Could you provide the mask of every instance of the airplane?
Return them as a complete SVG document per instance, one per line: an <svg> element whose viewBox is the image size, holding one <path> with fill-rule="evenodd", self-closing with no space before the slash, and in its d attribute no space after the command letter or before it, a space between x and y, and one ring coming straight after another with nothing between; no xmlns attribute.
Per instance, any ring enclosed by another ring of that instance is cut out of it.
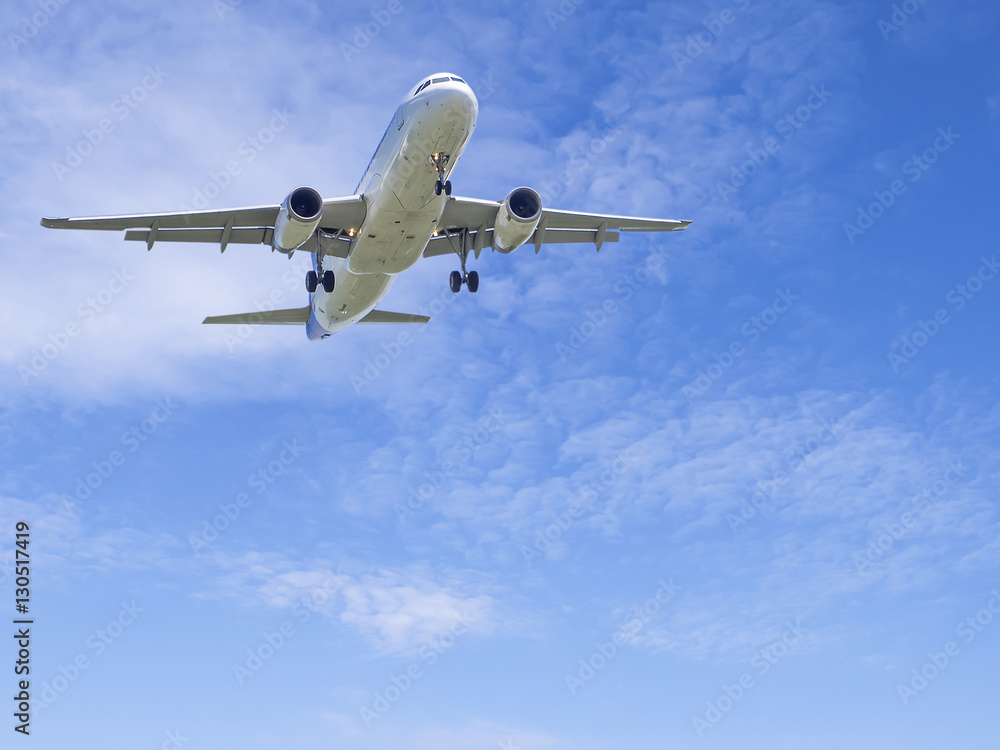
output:
<svg viewBox="0 0 1000 750"><path fill-rule="evenodd" d="M312 253L313 266L304 279L310 303L300 308L206 317L204 324L266 324L305 325L309 340L323 339L355 323L427 323L428 316L384 311L376 308L399 274L414 266L420 258L456 253L462 270L450 273L449 288L457 294L463 285L473 294L479 288L479 272L465 269L470 252L478 259L484 247L507 255L526 243L538 252L544 243L590 243L599 251L605 242L618 242L620 231L672 231L685 229L691 221L653 219L544 209L540 195L528 186L513 189L502 202L452 196L451 174L473 133L478 117L478 100L464 79L449 73L439 73L422 79L408 92L397 109L353 195L324 199L313 187L295 187L280 204L229 209L79 218L42 218L41 225L51 228L125 231L124 240L143 241L150 251L156 242L199 242L217 244L223 253L230 244L263 244L290 258L295 251Z"/></svg>

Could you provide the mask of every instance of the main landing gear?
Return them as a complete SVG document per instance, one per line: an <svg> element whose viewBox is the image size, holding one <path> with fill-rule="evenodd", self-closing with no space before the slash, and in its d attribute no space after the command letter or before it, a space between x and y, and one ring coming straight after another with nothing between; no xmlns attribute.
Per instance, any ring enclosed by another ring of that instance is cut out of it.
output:
<svg viewBox="0 0 1000 750"><path fill-rule="evenodd" d="M449 287L454 294L460 291L463 284L467 285L470 292L474 293L478 290L479 284L479 274L475 271L466 271L466 263L469 251L468 242L469 239L467 230L463 230L459 236L461 244L461 247L456 247L451 235L449 235L449 241L461 261L461 271L454 271L450 274L449 281Z"/></svg>
<svg viewBox="0 0 1000 750"><path fill-rule="evenodd" d="M305 282L307 291L311 294L315 292L320 284L327 294L334 292L336 279L333 270L322 270L322 256L317 256L317 267L319 272L311 270L307 272Z"/></svg>
<svg viewBox="0 0 1000 750"><path fill-rule="evenodd" d="M435 153L430 155L430 161L436 168L438 172L438 179L435 184L435 194L440 196L442 192L449 196L452 194L452 186L450 180L445 180L445 171L447 163L450 157L448 154Z"/></svg>
<svg viewBox="0 0 1000 750"><path fill-rule="evenodd" d="M470 292L474 293L478 290L479 282L479 276L477 271L466 272L453 271L450 276L449 285L452 292L457 293L460 291L463 283L467 284Z"/></svg>

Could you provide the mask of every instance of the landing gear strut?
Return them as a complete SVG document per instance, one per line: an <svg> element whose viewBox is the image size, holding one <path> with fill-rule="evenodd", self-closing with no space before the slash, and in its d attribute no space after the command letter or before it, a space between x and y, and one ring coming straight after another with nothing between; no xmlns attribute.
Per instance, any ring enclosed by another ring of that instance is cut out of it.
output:
<svg viewBox="0 0 1000 750"><path fill-rule="evenodd" d="M477 271L466 271L466 263L469 251L468 244L468 232L464 229L459 236L461 243L461 247L456 247L451 235L449 235L449 241L461 260L461 271L454 271L450 274L449 281L449 287L453 293L457 293L461 290L461 286L465 283L471 293L475 293L478 289L479 285L479 275Z"/></svg>
<svg viewBox="0 0 1000 750"><path fill-rule="evenodd" d="M445 180L445 171L447 163L450 157L448 154L435 153L430 155L430 161L436 168L438 172L438 179L435 185L435 195L441 195L442 191L450 197L452 189L450 180Z"/></svg>

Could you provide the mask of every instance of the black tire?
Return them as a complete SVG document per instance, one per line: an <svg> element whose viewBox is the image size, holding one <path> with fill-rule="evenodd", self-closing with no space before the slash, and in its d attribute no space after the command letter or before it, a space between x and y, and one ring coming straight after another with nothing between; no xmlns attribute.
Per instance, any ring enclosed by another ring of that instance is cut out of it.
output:
<svg viewBox="0 0 1000 750"><path fill-rule="evenodd" d="M442 183L439 179L435 184L435 195L441 195L442 189Z"/></svg>
<svg viewBox="0 0 1000 750"><path fill-rule="evenodd" d="M315 292L318 284L318 278L316 272L312 270L307 272L305 282L307 291L311 294Z"/></svg>
<svg viewBox="0 0 1000 750"><path fill-rule="evenodd" d="M335 276L333 270L326 270L323 275L322 284L323 288L326 293L332 293L335 288Z"/></svg>
<svg viewBox="0 0 1000 750"><path fill-rule="evenodd" d="M452 185L450 181L450 180L446 182L445 183L444 187L445 191L445 195L450 196L452 193Z"/></svg>
<svg viewBox="0 0 1000 750"><path fill-rule="evenodd" d="M470 293L474 293L478 290L479 284L479 275L477 271L472 271L468 273L467 284Z"/></svg>
<svg viewBox="0 0 1000 750"><path fill-rule="evenodd" d="M461 290L462 282L462 277L461 273L457 271L453 271L450 276L449 280L449 284L450 288L453 293L457 293Z"/></svg>

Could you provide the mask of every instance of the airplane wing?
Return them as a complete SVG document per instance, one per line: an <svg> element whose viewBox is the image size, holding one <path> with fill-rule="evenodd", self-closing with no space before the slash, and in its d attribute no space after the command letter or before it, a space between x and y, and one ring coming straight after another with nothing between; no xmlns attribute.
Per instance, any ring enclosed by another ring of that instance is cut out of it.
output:
<svg viewBox="0 0 1000 750"><path fill-rule="evenodd" d="M656 219L566 211L544 208L537 227L525 245L534 245L536 254L545 243L581 243L594 244L599 251L604 242L618 242L620 231L653 231L658 232L684 230L691 221ZM471 243L477 258L481 249L492 245L494 221L502 202L453 197L448 200L439 225L444 234L431 239L423 257L431 257L455 252L454 243L456 235Z"/></svg>
<svg viewBox="0 0 1000 750"><path fill-rule="evenodd" d="M218 244L223 252L230 243L247 244L271 244L280 205L216 210L78 218L42 218L41 225L50 228L125 231L125 240L145 241L149 250L157 242L200 242ZM360 195L325 200L318 232L301 249L306 251L346 257L350 242L344 238L363 223L366 213L366 205Z"/></svg>

